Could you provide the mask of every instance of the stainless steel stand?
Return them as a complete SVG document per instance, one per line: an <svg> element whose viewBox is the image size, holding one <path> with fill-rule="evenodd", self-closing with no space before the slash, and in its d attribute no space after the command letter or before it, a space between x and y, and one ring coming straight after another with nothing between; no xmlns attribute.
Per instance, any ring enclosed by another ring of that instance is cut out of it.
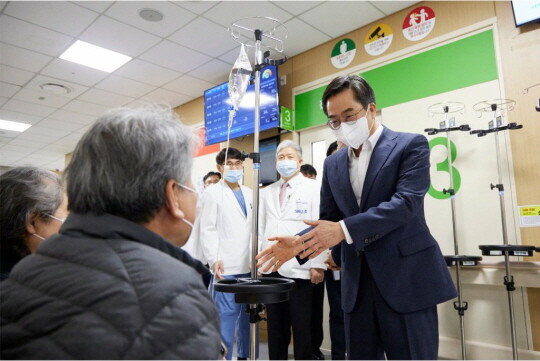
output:
<svg viewBox="0 0 540 361"><path fill-rule="evenodd" d="M534 251L534 246L509 245L508 240L506 218L504 192L504 187L502 177L502 166L500 153L499 136L499 131L520 129L524 126L515 123L503 124L502 115L498 116L496 114L506 110L513 110L516 101L505 99L495 99L481 102L474 105L473 109L481 114L483 112L493 112L493 118L490 122L489 129L483 130L474 130L469 133L482 137L490 133L494 133L497 162L498 176L498 184L490 185L492 190L496 188L499 194L503 241L503 246L484 245L480 247L484 256L497 256L504 255L505 271L504 284L507 290L511 336L513 359L517 360L518 356L513 298L513 292L515 289L514 280L510 268L510 256L530 256Z"/></svg>
<svg viewBox="0 0 540 361"><path fill-rule="evenodd" d="M455 198L457 191L454 187L452 156L452 144L450 134L453 131L470 131L470 127L466 124L459 126L455 126L448 117L449 113L460 112L464 110L465 104L458 102L444 102L432 105L427 110L432 114L444 114L444 122L441 122L439 128L428 128L424 130L430 135L433 135L442 132L446 133L447 155L447 159L449 167L450 185L450 189L443 189L443 194L448 194L451 202L451 208L452 230L454 245L454 255L444 257L448 267L455 266L457 295L458 300L454 304L454 309L458 312L460 323L460 334L462 359L466 360L466 348L464 324L464 316L469 304L462 300L461 271L461 266L474 266L483 258L478 256L468 256L460 255L457 228Z"/></svg>
<svg viewBox="0 0 540 361"><path fill-rule="evenodd" d="M255 93L254 116L254 150L249 156L253 161L253 186L252 239L251 280L236 280L235 285L228 282L219 282L214 288L219 291L234 293L236 302L241 303L249 302L248 309L250 316L250 359L255 361L257 346L257 324L262 318L258 315L262 307L257 303L268 303L281 302L288 299L288 294L294 287L294 281L287 280L263 278L258 280L256 256L258 251L258 216L260 172L259 137L260 125L260 73L266 64L279 65L285 62L287 58L283 55L284 41L287 37L287 28L276 19L265 17L253 17L238 20L229 27L229 31L234 40L249 48L254 48L255 57L254 76ZM279 54L279 58L276 60L269 57L272 52ZM274 297L272 293L285 293L286 297ZM263 54L262 48L267 49Z"/></svg>

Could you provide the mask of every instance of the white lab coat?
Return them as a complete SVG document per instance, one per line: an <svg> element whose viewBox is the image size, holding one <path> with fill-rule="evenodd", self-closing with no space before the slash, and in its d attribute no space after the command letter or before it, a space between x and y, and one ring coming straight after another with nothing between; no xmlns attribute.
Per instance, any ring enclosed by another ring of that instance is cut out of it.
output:
<svg viewBox="0 0 540 361"><path fill-rule="evenodd" d="M250 264L250 256L252 205L252 189L241 185L242 191L246 205L247 217L243 212L238 201L229 186L222 180L205 191L202 197L199 221L200 225L199 240L204 256L211 268L217 260L222 260L224 267L224 275L248 273Z"/></svg>
<svg viewBox="0 0 540 361"><path fill-rule="evenodd" d="M276 242L268 240L271 236L295 235L309 226L302 221L307 220L319 220L320 186L318 181L305 177L300 173L289 180L290 188L282 210L279 201L279 195L283 179L277 181L262 190L261 195L259 219L259 250L264 250ZM301 266L295 258L288 261L278 270L279 274L287 278L310 279L310 268L326 269L324 262L326 258L326 251Z"/></svg>

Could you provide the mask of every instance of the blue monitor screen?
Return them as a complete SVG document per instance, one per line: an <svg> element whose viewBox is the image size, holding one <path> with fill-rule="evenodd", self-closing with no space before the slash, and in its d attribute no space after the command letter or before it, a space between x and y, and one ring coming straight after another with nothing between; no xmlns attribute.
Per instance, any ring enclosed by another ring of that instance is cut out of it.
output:
<svg viewBox="0 0 540 361"><path fill-rule="evenodd" d="M206 134L206 145L214 144L220 142L226 141L227 137L229 112L231 105L228 92L228 83L224 83L204 91L205 122ZM279 127L279 112L278 97L277 70L275 66L267 66L261 71L260 92L260 131ZM254 84L248 86L247 90L236 114L231 128L230 139L232 139L254 133L254 107L255 101Z"/></svg>

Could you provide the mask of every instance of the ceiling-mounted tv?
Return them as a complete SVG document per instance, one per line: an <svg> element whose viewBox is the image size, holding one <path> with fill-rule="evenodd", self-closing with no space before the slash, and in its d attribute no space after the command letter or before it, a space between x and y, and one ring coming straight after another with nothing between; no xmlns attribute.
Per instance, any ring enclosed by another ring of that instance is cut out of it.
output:
<svg viewBox="0 0 540 361"><path fill-rule="evenodd" d="M206 131L206 145L214 144L220 142L226 141L227 137L229 112L231 105L228 92L228 82L209 89L204 92L205 125ZM274 66L267 66L261 71L260 88L260 131L279 127L279 108L278 97L277 68ZM246 93L240 105L232 125L230 139L232 139L254 133L254 107L255 101L254 84L248 86Z"/></svg>
<svg viewBox="0 0 540 361"><path fill-rule="evenodd" d="M540 22L540 0L514 0L511 1L514 17L516 27L517 27L534 22Z"/></svg>

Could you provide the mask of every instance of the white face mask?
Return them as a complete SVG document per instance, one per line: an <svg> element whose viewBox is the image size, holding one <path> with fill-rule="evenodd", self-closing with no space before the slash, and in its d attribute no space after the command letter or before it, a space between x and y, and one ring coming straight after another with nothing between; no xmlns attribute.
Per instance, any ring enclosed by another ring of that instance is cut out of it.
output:
<svg viewBox="0 0 540 361"><path fill-rule="evenodd" d="M350 124L347 122L342 122L340 128L333 131L338 140L350 147L354 149L358 149L369 137L370 130L368 127L368 121L365 116Z"/></svg>
<svg viewBox="0 0 540 361"><path fill-rule="evenodd" d="M298 161L294 160L288 160L287 159L283 160L277 161L276 168L279 174L283 177L290 177L295 174L298 170Z"/></svg>

